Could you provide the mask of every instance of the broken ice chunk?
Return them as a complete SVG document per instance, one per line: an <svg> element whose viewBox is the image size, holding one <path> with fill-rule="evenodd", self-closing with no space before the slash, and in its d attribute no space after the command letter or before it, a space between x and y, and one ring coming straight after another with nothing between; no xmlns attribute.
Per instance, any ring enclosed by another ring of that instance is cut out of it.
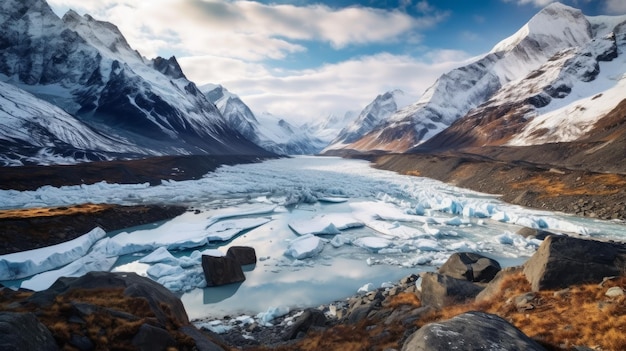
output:
<svg viewBox="0 0 626 351"><path fill-rule="evenodd" d="M296 259L302 259L307 258L314 257L320 253L323 249L324 245L324 241L322 239L311 234L306 235L302 236L295 239L290 242L288 248L284 254L292 257Z"/></svg>

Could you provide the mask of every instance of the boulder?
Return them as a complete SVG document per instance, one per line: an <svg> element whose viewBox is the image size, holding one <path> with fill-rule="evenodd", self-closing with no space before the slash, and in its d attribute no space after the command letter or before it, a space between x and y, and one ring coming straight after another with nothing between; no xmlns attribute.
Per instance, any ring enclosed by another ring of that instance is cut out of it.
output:
<svg viewBox="0 0 626 351"><path fill-rule="evenodd" d="M492 259L476 253L465 252L453 253L438 271L441 274L449 276L458 279L464 279L473 282L490 282L501 269L500 264L496 261Z"/></svg>
<svg viewBox="0 0 626 351"><path fill-rule="evenodd" d="M225 257L229 257L237 261L241 265L257 264L257 258L256 253L254 248L245 246L231 246L228 250Z"/></svg>
<svg viewBox="0 0 626 351"><path fill-rule="evenodd" d="M435 308L440 308L454 304L461 303L474 298L479 294L483 287L463 279L457 279L449 276L431 272L422 273L421 294L421 301L423 306L431 306Z"/></svg>
<svg viewBox="0 0 626 351"><path fill-rule="evenodd" d="M33 313L22 313L0 312L0 350L11 351L36 351L40 350L45 351L60 350L51 332L41 323L37 319Z"/></svg>
<svg viewBox="0 0 626 351"><path fill-rule="evenodd" d="M46 306L51 304L58 295L62 295L70 291L78 289L123 289L124 296L142 298L147 300L150 310L161 324L166 325L170 322L180 325L184 325L189 324L188 316L180 299L167 289L161 285L148 278L140 276L134 273L110 272L89 272L83 276L76 278L59 278L49 289L35 293L27 300L41 306Z"/></svg>
<svg viewBox="0 0 626 351"><path fill-rule="evenodd" d="M235 259L226 256L222 257L203 255L202 258L202 266L207 284L207 286L219 286L234 283L241 282L246 279L241 266Z"/></svg>
<svg viewBox="0 0 626 351"><path fill-rule="evenodd" d="M427 324L411 335L403 345L402 351L412 351L467 350L490 350L495 349L504 351L511 350L546 350L505 320L495 315L479 312L469 312L457 316L447 321Z"/></svg>
<svg viewBox="0 0 626 351"><path fill-rule="evenodd" d="M533 291L548 289L559 289L578 284L602 282L603 277L621 275L626 264L626 245L618 243L581 239L568 236L548 236L536 252L524 265L524 273L531 285Z"/></svg>

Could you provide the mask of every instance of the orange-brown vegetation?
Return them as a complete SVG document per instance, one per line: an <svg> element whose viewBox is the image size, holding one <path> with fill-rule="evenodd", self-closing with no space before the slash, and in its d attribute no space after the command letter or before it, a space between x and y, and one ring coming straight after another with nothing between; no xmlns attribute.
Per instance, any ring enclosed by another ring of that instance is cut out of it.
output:
<svg viewBox="0 0 626 351"><path fill-rule="evenodd" d="M450 306L438 311L434 310L415 322L414 328L418 328L428 323L446 320L469 311L482 311L498 315L507 320L529 336L550 350L568 350L577 345L585 346L600 350L626 350L626 297L610 298L605 296L606 291L613 286L626 287L626 276L610 280L601 285L597 284L580 285L559 291L537 291L531 305L519 311L513 301L514 297L530 292L531 288L522 272L509 275L502 281L501 290L492 298L484 302ZM294 344L273 347L259 347L247 349L260 351L271 350L384 350L388 348L400 349L409 327L399 322L388 324L383 320L367 319L355 325L338 325L321 332L310 333L307 337ZM398 294L384 303L385 307L398 308L417 308L422 305L414 294Z"/></svg>
<svg viewBox="0 0 626 351"><path fill-rule="evenodd" d="M626 185L626 176L617 174L589 174L581 177L577 183L573 184L566 182L555 175L549 177L544 174L537 174L527 180L510 184L515 189L529 189L540 193L540 198L547 197L590 195L610 195L615 194L623 190Z"/></svg>
<svg viewBox="0 0 626 351"><path fill-rule="evenodd" d="M88 203L67 207L32 208L24 209L20 209L0 210L0 219L18 219L23 218L46 217L77 214L92 214L112 208L115 205L101 204L95 204Z"/></svg>

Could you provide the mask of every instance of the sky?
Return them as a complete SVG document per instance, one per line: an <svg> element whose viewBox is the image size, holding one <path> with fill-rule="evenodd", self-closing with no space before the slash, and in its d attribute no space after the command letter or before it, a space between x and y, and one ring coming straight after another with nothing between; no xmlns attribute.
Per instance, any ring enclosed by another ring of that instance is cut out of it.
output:
<svg viewBox="0 0 626 351"><path fill-rule="evenodd" d="M441 74L467 63L487 52L500 41L513 34L543 7L554 1L546 0L363 0L359 1L299 0L55 0L47 0L59 17L69 9L117 25L131 46L147 58L176 56L187 77L199 86L209 83L220 84L239 96L257 113L268 112L298 124L325 118L330 114L342 115L348 111L359 111L378 95L394 89L403 90L406 101L416 101ZM566 4L580 9L587 15L626 15L626 0L562 0Z"/></svg>

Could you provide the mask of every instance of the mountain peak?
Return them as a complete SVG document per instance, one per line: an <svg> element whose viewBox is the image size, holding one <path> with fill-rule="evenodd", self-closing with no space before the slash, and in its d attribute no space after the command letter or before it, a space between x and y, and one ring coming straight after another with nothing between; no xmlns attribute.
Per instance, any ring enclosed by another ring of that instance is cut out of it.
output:
<svg viewBox="0 0 626 351"><path fill-rule="evenodd" d="M555 40L562 43L566 42L568 46L578 46L583 45L591 39L592 33L591 26L589 22L582 12L578 9L556 2L545 7L534 16L514 34L498 43L491 51L491 53L512 51L516 48L525 40L530 40L541 47L546 47L551 45Z"/></svg>

